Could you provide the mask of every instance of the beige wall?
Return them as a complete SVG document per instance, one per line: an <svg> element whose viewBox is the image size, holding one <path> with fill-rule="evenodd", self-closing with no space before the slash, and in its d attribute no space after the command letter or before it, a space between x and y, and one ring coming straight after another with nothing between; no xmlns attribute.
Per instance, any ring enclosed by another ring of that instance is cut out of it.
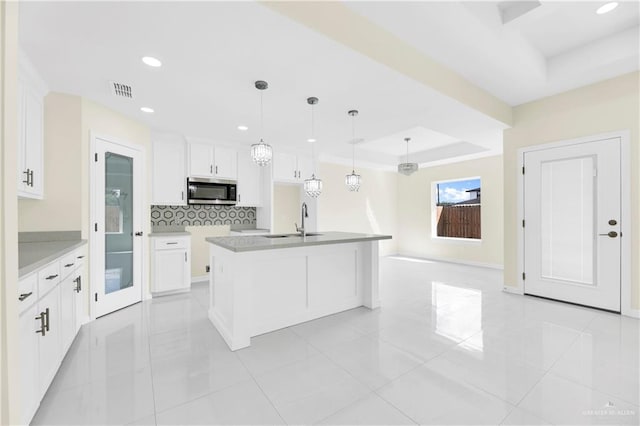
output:
<svg viewBox="0 0 640 426"><path fill-rule="evenodd" d="M273 195L273 226L272 233L292 233L296 232L295 223L301 226L301 189L300 185L292 184L274 184Z"/></svg>
<svg viewBox="0 0 640 426"><path fill-rule="evenodd" d="M185 227L186 231L191 233L191 275L193 279L207 275L206 266L209 265L209 243L206 242L205 238L209 237L224 236L228 236L230 228L229 225L216 225L212 226L189 226Z"/></svg>
<svg viewBox="0 0 640 426"><path fill-rule="evenodd" d="M640 178L638 168L640 164L639 131L640 114L639 107L639 85L640 73L635 72L629 74L519 106L514 109L514 127L504 132L504 184L505 204L504 208L505 232L504 236L505 258L505 284L514 286L517 282L517 233L519 229L517 225L517 199L518 149L529 146L565 140L621 130L629 130L631 151L631 218L636 219L640 216L639 182ZM637 220L632 221L632 306L636 309L640 308L640 227Z"/></svg>
<svg viewBox="0 0 640 426"><path fill-rule="evenodd" d="M380 255L396 254L397 250L398 238L397 225L398 221L397 210L397 194L398 178L397 173L361 168L356 170L362 177L362 186L358 192L349 192L345 185L345 176L351 173L351 167L326 163L320 163L318 176L323 180L323 193L318 199L318 231L341 231L392 235L393 239L389 241L381 241L380 246Z"/></svg>
<svg viewBox="0 0 640 426"><path fill-rule="evenodd" d="M468 161L422 169L410 176L398 176L398 252L404 255L485 264L493 266L501 266L503 262L503 197L502 156L494 156ZM482 190L481 224L482 242L441 240L432 239L432 183L436 181L469 178L480 177Z"/></svg>
<svg viewBox="0 0 640 426"><path fill-rule="evenodd" d="M44 190L45 196L43 200L19 199L19 231L69 231L82 229L82 179L80 166L83 162L81 145L81 97L57 93L49 93L44 100L44 173Z"/></svg>
<svg viewBox="0 0 640 426"><path fill-rule="evenodd" d="M18 16L18 3L1 1L0 6L0 222L0 424L18 424L20 420L20 399L18 338L17 289L18 267L17 248L18 244L17 239L18 220L17 215L17 145L18 137L17 84Z"/></svg>

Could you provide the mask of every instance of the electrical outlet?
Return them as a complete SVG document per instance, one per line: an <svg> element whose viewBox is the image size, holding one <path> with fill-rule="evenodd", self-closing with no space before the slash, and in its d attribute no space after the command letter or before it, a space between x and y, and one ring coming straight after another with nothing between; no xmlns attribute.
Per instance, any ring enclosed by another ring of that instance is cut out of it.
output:
<svg viewBox="0 0 640 426"><path fill-rule="evenodd" d="M210 266L208 265L206 265L205 269L207 273L210 272Z"/></svg>

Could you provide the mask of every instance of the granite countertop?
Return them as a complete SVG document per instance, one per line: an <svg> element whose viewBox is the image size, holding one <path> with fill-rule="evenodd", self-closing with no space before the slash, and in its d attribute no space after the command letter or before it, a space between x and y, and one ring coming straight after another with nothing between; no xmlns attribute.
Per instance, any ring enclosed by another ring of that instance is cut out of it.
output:
<svg viewBox="0 0 640 426"><path fill-rule="evenodd" d="M19 269L18 274L20 278L38 269L59 257L64 255L87 243L87 240L70 240L30 242L22 242L18 244L18 249Z"/></svg>
<svg viewBox="0 0 640 426"><path fill-rule="evenodd" d="M309 246L359 242L392 239L391 235L382 235L341 232L320 232L315 235L304 237L298 236L294 236L282 238L268 238L268 236L249 236L213 237L206 238L207 242L214 244L231 251L236 252L244 252Z"/></svg>
<svg viewBox="0 0 640 426"><path fill-rule="evenodd" d="M186 236L190 236L191 234L190 232L184 231L172 231L168 232L153 232L147 235L150 237L169 237Z"/></svg>

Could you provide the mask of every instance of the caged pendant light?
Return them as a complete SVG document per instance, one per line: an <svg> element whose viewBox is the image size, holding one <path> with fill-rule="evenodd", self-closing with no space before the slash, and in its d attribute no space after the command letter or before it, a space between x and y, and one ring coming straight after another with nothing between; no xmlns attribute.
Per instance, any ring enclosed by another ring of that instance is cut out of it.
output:
<svg viewBox="0 0 640 426"><path fill-rule="evenodd" d="M355 145L362 141L355 138L355 118L358 114L358 110L351 110L347 112L352 118L352 139L350 142L352 146L352 173L345 176L345 183L349 191L356 192L359 190L361 183L361 176L355 173Z"/></svg>
<svg viewBox="0 0 640 426"><path fill-rule="evenodd" d="M260 92L260 131L261 133L260 142L251 146L251 157L254 163L260 166L266 166L271 162L273 154L272 147L264 142L263 137L263 93L268 87L268 83L265 81L255 81L255 86Z"/></svg>
<svg viewBox="0 0 640 426"><path fill-rule="evenodd" d="M313 169L312 178L304 180L304 191L309 197L316 198L321 194L322 190L323 184L322 180L315 177L315 151L314 147L316 140L314 132L314 106L319 102L318 98L314 97L307 98L307 102L311 107L311 136L308 140L309 143L311 143L312 151L312 157Z"/></svg>
<svg viewBox="0 0 640 426"><path fill-rule="evenodd" d="M404 139L406 143L407 147L406 161L407 162L398 164L398 172L408 176L417 171L418 169L418 164L416 163L410 163L409 161L409 157L408 144L410 140L408 137Z"/></svg>

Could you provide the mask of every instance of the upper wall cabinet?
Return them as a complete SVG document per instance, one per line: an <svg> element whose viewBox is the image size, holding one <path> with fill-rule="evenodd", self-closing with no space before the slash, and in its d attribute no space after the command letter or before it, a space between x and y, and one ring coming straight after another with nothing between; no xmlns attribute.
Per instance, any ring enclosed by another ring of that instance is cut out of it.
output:
<svg viewBox="0 0 640 426"><path fill-rule="evenodd" d="M257 165L252 161L249 149L245 149L238 152L237 204L236 205L240 207L261 207L261 167Z"/></svg>
<svg viewBox="0 0 640 426"><path fill-rule="evenodd" d="M153 143L152 204L161 205L187 205L186 192L186 147L185 143L181 137L155 137Z"/></svg>
<svg viewBox="0 0 640 426"><path fill-rule="evenodd" d="M275 153L273 160L273 180L279 182L302 183L306 179L311 178L311 161L308 157L287 153Z"/></svg>
<svg viewBox="0 0 640 426"><path fill-rule="evenodd" d="M18 117L19 133L17 166L18 172L18 197L40 199L44 198L44 147L43 139L44 117L44 97L47 92L46 86L26 57L21 54L19 58L18 87Z"/></svg>
<svg viewBox="0 0 640 426"><path fill-rule="evenodd" d="M233 149L214 145L207 143L189 142L189 176L197 178L213 178L237 180L237 152Z"/></svg>

